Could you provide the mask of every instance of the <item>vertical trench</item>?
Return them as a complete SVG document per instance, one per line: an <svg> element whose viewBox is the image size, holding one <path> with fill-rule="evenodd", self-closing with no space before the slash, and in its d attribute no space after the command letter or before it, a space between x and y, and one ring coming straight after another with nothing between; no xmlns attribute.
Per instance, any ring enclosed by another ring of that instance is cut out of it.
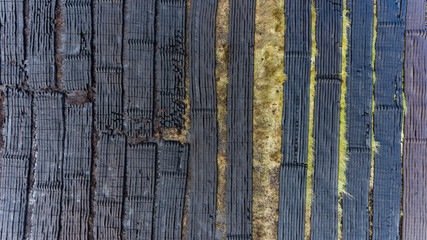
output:
<svg viewBox="0 0 427 240"><path fill-rule="evenodd" d="M55 69L55 84L57 89L62 89L63 84L62 81L63 74L62 73L62 62L63 58L61 50L62 46L61 38L64 31L63 26L63 22L61 5L61 0L56 0L55 8L54 31L54 47ZM62 99L62 118L63 122L62 141L62 158L60 163L61 169L61 189L60 193L59 214L58 239L61 239L62 229L63 206L64 184L64 170L63 172L65 157L65 141L66 127L65 104L65 95L63 95L61 101Z"/></svg>
<svg viewBox="0 0 427 240"><path fill-rule="evenodd" d="M24 239L28 239L30 238L31 230L31 226L32 206L30 205L30 201L33 190L34 183L35 179L34 180L35 168L35 155L37 151L37 148L35 144L35 122L34 99L34 94L30 91L31 99L31 149L31 155L30 159L28 176L27 195L27 203L25 219L24 232Z"/></svg>
<svg viewBox="0 0 427 240"><path fill-rule="evenodd" d="M186 9L185 32L185 40L186 38L185 45L186 45L185 50L185 85L184 83L186 94L186 98L184 99L185 107L185 114L184 119L185 121L184 132L181 133L185 139L181 139L181 142L188 142L187 136L189 133L189 129L191 124L190 107L191 100L190 99L190 92L189 57L190 28L191 6L192 0L186 0ZM185 194L184 201L182 229L182 237L184 240L187 235L188 227L188 210L189 206L188 204L189 196L191 185L191 174L192 168L191 164L187 164L187 174Z"/></svg>
<svg viewBox="0 0 427 240"><path fill-rule="evenodd" d="M34 117L35 119L34 106L34 95L32 92L28 92L31 97L31 155L29 160L29 164L27 182L27 188L26 205L24 225L24 239L28 239L30 237L31 229L31 222L32 208L30 204L30 197L32 193L33 189L34 181L34 177L35 155L36 149L34 145L35 133L35 124ZM24 73L23 86L28 90L28 84L27 67L25 62L28 56L27 49L29 34L28 24L29 6L29 0L24 0L24 44L24 60L23 64L24 68Z"/></svg>
<svg viewBox="0 0 427 240"><path fill-rule="evenodd" d="M96 108L95 103L96 95L95 89L96 89L95 66L95 45L94 41L95 35L94 29L95 25L94 22L94 12L95 4L92 0L90 4L91 10L91 36L92 34L90 45L92 53L90 57L91 61L91 85L89 89L90 93L89 93L92 104L92 150L92 159L90 169L90 192L89 219L89 223L88 239L93 240L94 238L93 229L95 228L93 227L94 215L95 215L94 210L95 197L94 193L96 185L95 170L95 164L98 157L97 147L97 143L99 138L99 133L95 124L96 120Z"/></svg>
<svg viewBox="0 0 427 240"><path fill-rule="evenodd" d="M218 0L218 6L216 18L216 35L215 33L216 63L215 72L217 96L217 106L218 138L219 142L218 144L217 165L218 163L217 211L216 225L217 233L216 239L221 239L225 238L226 228L226 203L225 199L226 191L226 172L227 166L226 145L227 133L226 118L227 98L228 76L229 42L228 44L229 20L229 8L230 0Z"/></svg>
<svg viewBox="0 0 427 240"><path fill-rule="evenodd" d="M152 101L153 109L153 136L155 136L159 139L162 139L162 132L160 128L160 119L158 115L159 110L159 106L157 104L157 99L158 95L157 90L157 71L156 73L157 65L157 54L158 44L159 46L157 39L158 31L157 31L159 27L158 24L159 0L155 0L154 24L154 50L153 55L154 53L153 62L153 103Z"/></svg>
<svg viewBox="0 0 427 240"><path fill-rule="evenodd" d="M56 77L55 81L56 89L63 89L63 84L62 79L63 75L62 70L62 65L63 57L61 49L62 51L62 41L61 43L62 36L64 32L63 23L63 18L61 4L62 6L62 0L56 0L55 8L54 31L54 47L55 69L55 77Z"/></svg>
<svg viewBox="0 0 427 240"><path fill-rule="evenodd" d="M122 0L122 22L121 45L121 70L122 74L121 74L122 102L122 109L121 114L122 112L123 123L125 123L125 93L126 95L124 80L125 82L124 75L124 61L125 63L124 55L124 41L125 37L126 17L126 0ZM126 239L125 236L124 228L125 210L125 202L127 195L127 173L126 175L127 169L127 146L128 140L126 136L125 143L124 153L123 186L122 198L121 219L121 224L120 233L121 239Z"/></svg>
<svg viewBox="0 0 427 240"><path fill-rule="evenodd" d="M311 206L313 198L312 178L314 171L313 167L314 161L314 139L313 135L314 113L314 103L315 95L316 77L317 73L315 69L316 57L318 54L316 38L315 30L316 26L317 13L315 5L315 0L313 0L311 7L311 40L312 44L311 51L311 60L310 81L310 85L309 116L309 123L308 146L307 171L306 198L306 203L305 224L304 228L305 234L304 240L309 240L311 232Z"/></svg>
<svg viewBox="0 0 427 240"><path fill-rule="evenodd" d="M371 140L372 149L371 154L371 168L370 172L369 191L369 198L368 202L369 214L369 236L372 240L373 232L373 193L374 177L375 155L378 149L378 142L375 141L374 125L375 103L375 84L376 80L375 65L376 50L375 49L376 45L377 33L377 21L378 23L377 14L377 0L374 0L374 8L373 33L372 56L373 81L372 93L371 122L371 133L372 131Z"/></svg>
<svg viewBox="0 0 427 240"><path fill-rule="evenodd" d="M348 158L348 143L346 137L347 133L346 102L346 91L347 93L346 81L348 73L347 72L347 61L348 39L348 33L350 26L350 20L348 16L349 12L347 8L347 0L343 0L342 29L342 57L341 72L342 82L341 86L340 109L339 144L339 160L338 183L338 239L343 239L342 232L343 224L342 226L343 212L343 195L347 193L345 189L346 185L346 169Z"/></svg>

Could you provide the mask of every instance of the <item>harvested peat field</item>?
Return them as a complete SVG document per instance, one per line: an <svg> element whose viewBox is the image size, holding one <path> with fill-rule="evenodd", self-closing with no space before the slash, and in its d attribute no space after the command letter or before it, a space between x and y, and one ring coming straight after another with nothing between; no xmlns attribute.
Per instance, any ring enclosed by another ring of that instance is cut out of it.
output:
<svg viewBox="0 0 427 240"><path fill-rule="evenodd" d="M0 0L0 240L250 240L427 240L427 0Z"/></svg>

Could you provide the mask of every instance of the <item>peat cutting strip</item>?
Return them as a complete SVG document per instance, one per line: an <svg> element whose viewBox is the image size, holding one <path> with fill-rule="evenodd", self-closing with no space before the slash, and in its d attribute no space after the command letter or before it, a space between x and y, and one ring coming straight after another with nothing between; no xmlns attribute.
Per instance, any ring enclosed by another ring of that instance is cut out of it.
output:
<svg viewBox="0 0 427 240"><path fill-rule="evenodd" d="M186 0L157 0L156 15L156 32L155 77L155 83L157 115L159 122L161 128L175 128L179 129L183 128L184 120L182 116L185 112L185 105L182 101L185 97L185 62L186 44L185 46L186 36L185 26L186 20Z"/></svg>
<svg viewBox="0 0 427 240"><path fill-rule="evenodd" d="M345 171L347 182L345 191L349 194L344 194L343 199L343 239L369 239L369 189L371 162L371 153L372 145L371 141L372 131L372 100L373 76L372 59L374 7L374 0L361 1L355 0L347 0L347 8L349 12L350 27L348 33L348 42L349 44L347 57L347 70L348 76L346 82L347 89L346 100L347 105L346 110L346 115L347 129L346 138L348 142L348 160L346 172Z"/></svg>
<svg viewBox="0 0 427 240"><path fill-rule="evenodd" d="M218 141L216 89L215 74L215 32L217 5L217 0L193 0L191 4L191 10L189 42L190 49L189 53L191 113L191 117L192 125L190 131L190 173L188 204L187 239L195 240L202 239L215 239L217 180L217 161Z"/></svg>
<svg viewBox="0 0 427 240"><path fill-rule="evenodd" d="M64 4L60 4L64 12L64 41L62 44L62 52L64 59L62 66L63 77L62 79L65 90L71 91L76 90L88 90L92 84L91 59L91 55L92 27L91 0L67 0Z"/></svg>
<svg viewBox="0 0 427 240"><path fill-rule="evenodd" d="M28 34L26 47L27 61L26 68L28 75L28 85L33 89L51 88L56 87L55 64L55 34L54 29L55 25L54 20L55 19L56 1L52 0L28 0L29 15L27 20Z"/></svg>
<svg viewBox="0 0 427 240"><path fill-rule="evenodd" d="M24 40L24 0L17 0L13 1L0 1L0 22L1 26L0 33L1 37L0 42L0 50L1 54L0 65L0 83L2 84L17 85L23 83L25 75L24 62L25 57Z"/></svg>
<svg viewBox="0 0 427 240"><path fill-rule="evenodd" d="M2 159L0 186L0 239L22 239L24 236L24 230L27 199L28 176L31 153L31 147L32 143L31 136L31 97L26 91L8 88L5 92L5 100L4 104L5 118L5 126L3 132L4 145Z"/></svg>
<svg viewBox="0 0 427 240"><path fill-rule="evenodd" d="M153 133L154 94L154 59L155 55L154 51L155 35L155 14L156 0L147 0L143 1L137 0L126 0L125 20L124 47L124 57L126 64L124 64L124 79L125 97L126 119L125 123L128 134L132 137L151 137Z"/></svg>
<svg viewBox="0 0 427 240"><path fill-rule="evenodd" d="M227 101L227 159L228 163L227 172L227 191L226 195L227 209L227 213L226 238L230 240L239 239L252 239L252 162L253 152L252 148L253 144L252 131L253 123L253 95L254 51L255 13L256 0L230 0L229 52L229 79Z"/></svg>
<svg viewBox="0 0 427 240"><path fill-rule="evenodd" d="M157 178L155 202L154 231L154 239L172 239L177 240L181 239L182 235L183 215L186 186L187 171L188 167L189 148L188 144L182 145L181 143L173 141L167 141L165 142L161 142L158 147L157 169Z"/></svg>
<svg viewBox="0 0 427 240"><path fill-rule="evenodd" d="M284 91L282 127L283 127L282 140L282 152L283 156L280 174L279 226L278 227L278 239L300 240L304 239L307 165L308 143L309 113L309 100L311 48L311 0L293 0L286 1L284 10L286 23L285 38L285 54L284 58L285 72L287 79L284 84Z"/></svg>
<svg viewBox="0 0 427 240"><path fill-rule="evenodd" d="M94 198L95 198L94 209L95 215L93 225L93 235L95 239L120 239L121 236L122 222L123 198L125 177L125 163L126 137L123 135L114 135L103 133L101 133L97 148L98 148L98 160L96 161L95 174L96 184Z"/></svg>
<svg viewBox="0 0 427 240"><path fill-rule="evenodd" d="M427 157L427 8L427 2L424 0L416 0L412 1L408 1L406 20L405 74L405 92L407 103L407 113L405 119L405 130L403 165L404 182L403 205L403 239L427 239L427 198L426 194L427 190L426 181Z"/></svg>
<svg viewBox="0 0 427 240"><path fill-rule="evenodd" d="M339 139L341 82L341 62L342 58L341 54L342 38L342 18L343 4L342 0L316 0L317 17L316 32L316 38L318 49L318 55L316 58L316 87L315 91L313 135L314 141L314 165L313 188L313 197L311 221L311 239L337 239L338 229L338 187Z"/></svg>
<svg viewBox="0 0 427 240"><path fill-rule="evenodd" d="M402 180L401 173L402 166L401 161L401 138L403 115L402 80L404 37L406 6L406 1L392 2L385 0L377 0L377 18L378 20L377 31L375 66L376 80L374 90L375 107L374 109L373 128L375 139L379 144L378 152L375 155L374 176L373 199L373 239L399 239L399 227L401 203Z"/></svg>
<svg viewBox="0 0 427 240"><path fill-rule="evenodd" d="M87 103L80 105L72 105L66 104L65 115L65 129L63 175L62 213L61 222L61 239L75 239L77 235L79 239L88 239L89 225L90 199L90 179L92 155L92 103Z"/></svg>
<svg viewBox="0 0 427 240"><path fill-rule="evenodd" d="M107 130L116 130L121 131L123 128L123 97L122 44L123 18L123 0L112 1L96 0L94 4L93 16L94 20L94 26L93 33L95 49L94 54L94 58L96 90L96 109L98 130L102 131Z"/></svg>
<svg viewBox="0 0 427 240"><path fill-rule="evenodd" d="M63 185L63 173L62 169L64 152L64 99L63 95L55 92L44 92L42 93L36 93L34 102L36 126L36 136L35 143L37 147L34 179L35 179L32 196L30 198L30 204L33 210L31 218L31 239L53 239L58 238L60 229L61 211L61 193Z"/></svg>
<svg viewBox="0 0 427 240"><path fill-rule="evenodd" d="M156 161L157 145L154 143L142 143L140 144L127 146L126 189L127 195L125 199L124 217L123 221L124 233L125 239L129 240L134 239L148 240L152 239L154 203L156 179Z"/></svg>

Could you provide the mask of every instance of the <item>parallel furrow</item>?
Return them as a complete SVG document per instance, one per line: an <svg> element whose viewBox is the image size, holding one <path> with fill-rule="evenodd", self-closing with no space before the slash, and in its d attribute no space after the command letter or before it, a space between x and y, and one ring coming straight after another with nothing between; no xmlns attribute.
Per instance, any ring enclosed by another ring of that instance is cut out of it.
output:
<svg viewBox="0 0 427 240"><path fill-rule="evenodd" d="M157 145L153 143L143 143L135 145L128 145L127 148L126 187L127 195L125 199L125 209L124 224L124 231L126 239L132 239L151 240L152 238L154 203L156 179L156 161Z"/></svg>
<svg viewBox="0 0 427 240"><path fill-rule="evenodd" d="M93 235L94 239L121 239L122 222L123 199L125 175L125 162L126 140L125 135L114 135L102 133L98 142L98 159L96 160L95 175L96 185L94 195L94 210L95 214L93 222Z"/></svg>
<svg viewBox="0 0 427 240"><path fill-rule="evenodd" d="M316 84L314 106L314 123L313 127L314 149L313 203L312 204L311 227L311 239L337 239L338 235L338 185L339 141L340 111L341 81L341 66L342 54L341 50L342 42L342 22L343 0L316 0L317 17L316 22L316 37L318 52L316 59Z"/></svg>
<svg viewBox="0 0 427 240"><path fill-rule="evenodd" d="M62 212L61 225L62 229L61 234L61 239L75 239L77 235L79 239L87 239L89 230L90 195L90 179L92 155L92 103L87 103L82 105L66 105L65 116L66 120L65 125L66 130L65 135L64 151L63 180Z"/></svg>
<svg viewBox="0 0 427 240"><path fill-rule="evenodd" d="M64 126L64 98L62 94L54 92L44 92L40 93L36 93L34 102L35 116L36 137L35 142L37 147L33 191L29 201L32 208L31 225L31 239L53 239L59 236L61 216L61 199L63 184Z"/></svg>
<svg viewBox="0 0 427 240"><path fill-rule="evenodd" d="M27 19L28 34L26 47L27 61L26 68L28 75L28 85L33 89L40 89L52 87L56 87L55 50L55 19L56 1L50 0L28 0L28 21Z"/></svg>
<svg viewBox="0 0 427 240"><path fill-rule="evenodd" d="M282 123L283 128L282 139L282 152L283 156L280 174L280 189L278 239L300 240L304 239L304 234L307 167L309 115L310 60L311 52L311 0L294 0L285 2L285 18L286 22L285 39L285 72L287 79L284 84L283 114Z"/></svg>
<svg viewBox="0 0 427 240"><path fill-rule="evenodd" d="M91 0L66 0L64 4L61 5L63 13L64 27L64 34L61 51L63 55L62 70L63 75L62 80L65 89L69 91L76 90L86 90L91 87L92 82L91 63L91 55L92 27L91 4Z"/></svg>
<svg viewBox="0 0 427 240"><path fill-rule="evenodd" d="M182 236L183 218L184 202L186 187L187 169L189 149L189 144L182 145L181 143L172 141L167 141L165 142L161 142L158 147L157 164L158 168L155 201L154 232L154 239L175 240L179 240Z"/></svg>
<svg viewBox="0 0 427 240"><path fill-rule="evenodd" d="M128 0L126 3L126 9L124 43L124 60L125 58L124 71L125 104L126 112L126 129L130 137L150 137L153 135L154 111L154 59L155 55L154 51L155 41L155 14L156 0L147 0L143 1L137 0Z"/></svg>
<svg viewBox="0 0 427 240"><path fill-rule="evenodd" d="M227 209L227 213L226 238L230 240L252 239L252 161L253 153L252 149L253 143L252 135L253 109L254 50L255 16L255 0L230 0L229 51L229 79L227 99L227 158L228 162L227 173L227 191L226 195Z"/></svg>
<svg viewBox="0 0 427 240"><path fill-rule="evenodd" d="M2 158L0 186L0 239L23 239L27 203L28 187L28 177L32 143L31 136L31 108L32 98L26 91L8 88L5 92L5 100L4 104L5 118L5 126L3 130L3 136L4 144Z"/></svg>
<svg viewBox="0 0 427 240"><path fill-rule="evenodd" d="M185 105L182 101L185 97L185 71L186 33L185 29L186 15L186 0L157 0L156 32L155 77L156 100L157 114L161 128L175 128L179 129L183 128L184 120L182 116L185 112Z"/></svg>
<svg viewBox="0 0 427 240"><path fill-rule="evenodd" d="M374 108L373 128L375 139L379 145L378 151L375 155L373 197L373 222L372 237L374 240L379 239L399 239L399 227L401 203L402 180L401 147L401 137L403 116L402 77L404 42L404 35L406 8L406 0L395 2L383 0L377 0L377 16L378 22L377 31L375 66L376 81L374 88L375 110Z"/></svg>
<svg viewBox="0 0 427 240"><path fill-rule="evenodd" d="M216 20L217 0L194 0L191 4L191 10L189 44L190 48L189 57L191 116L192 126L190 130L190 145L192 146L190 150L190 176L188 202L188 207L187 238L192 240L205 239L215 239L215 235L217 182L217 160L218 142L216 89L215 74L215 28Z"/></svg>
<svg viewBox="0 0 427 240"><path fill-rule="evenodd" d="M0 39L0 50L1 54L0 61L0 83L3 84L17 85L23 83L25 80L25 64L24 33L24 0L19 0L11 1L0 1L0 35L2 36Z"/></svg>
<svg viewBox="0 0 427 240"><path fill-rule="evenodd" d="M346 193L343 197L343 239L369 239L369 215L368 208L371 160L372 114L372 98L373 78L372 59L374 7L374 0L363 1L351 0L347 0L347 7L349 11L349 15L350 25L348 33L348 40L349 44L347 58L347 70L348 76L346 82L347 89L346 100L347 105L346 110L347 133L346 138L348 142L348 160L346 172L345 171L347 181L346 188Z"/></svg>
<svg viewBox="0 0 427 240"><path fill-rule="evenodd" d="M107 130L123 130L123 83L122 48L123 14L123 0L111 1L97 0L94 2L93 17L94 25L93 34L94 42L94 74L96 85L96 100L97 128L102 131Z"/></svg>

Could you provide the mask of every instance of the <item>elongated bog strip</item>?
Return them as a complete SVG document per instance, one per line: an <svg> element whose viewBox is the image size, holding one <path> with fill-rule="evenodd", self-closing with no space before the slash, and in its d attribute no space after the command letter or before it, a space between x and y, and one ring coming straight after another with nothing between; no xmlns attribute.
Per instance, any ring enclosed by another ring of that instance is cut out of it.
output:
<svg viewBox="0 0 427 240"><path fill-rule="evenodd" d="M154 203L156 179L156 164L157 144L153 143L141 143L134 145L127 145L126 189L127 195L125 199L124 218L123 222L125 239L134 239L151 240L153 232Z"/></svg>
<svg viewBox="0 0 427 240"><path fill-rule="evenodd" d="M125 97L126 119L125 123L127 132L132 137L150 137L153 135L154 111L154 60L155 54L154 50L155 42L155 9L157 1L153 0L144 1L136 0L126 0L125 25L124 43L123 41L125 63L123 76L124 76Z"/></svg>
<svg viewBox="0 0 427 240"><path fill-rule="evenodd" d="M91 0L69 0L61 2L61 7L63 14L63 26L64 30L63 37L62 48L61 52L63 56L62 69L63 76L62 80L64 88L69 91L76 90L86 90L90 88L92 83L91 61L92 55L91 45L92 37L92 27Z"/></svg>
<svg viewBox="0 0 427 240"><path fill-rule="evenodd" d="M185 105L182 101L185 97L185 53L186 49L185 45L186 37L185 27L186 17L186 0L157 0L156 33L155 78L156 93L157 115L159 122L161 128L175 128L182 129L184 121L182 116L185 112Z"/></svg>
<svg viewBox="0 0 427 240"><path fill-rule="evenodd" d="M305 214L308 142L310 87L311 37L311 0L293 0L285 2L285 8L284 10L286 23L285 38L285 53L284 58L285 72L287 79L284 84L283 107L283 113L282 124L283 128L282 139L282 152L283 156L280 171L280 186L278 239L300 240L304 239L304 234Z"/></svg>
<svg viewBox="0 0 427 240"><path fill-rule="evenodd" d="M159 143L158 150L157 167L158 165L155 205L154 228L154 239L172 239L177 240L181 239L182 235L183 218L184 202L186 187L189 144L182 145L181 143L173 141L167 141Z"/></svg>
<svg viewBox="0 0 427 240"><path fill-rule="evenodd" d="M217 6L217 0L196 0L191 2L191 10L189 34L189 61L190 83L191 114L190 116L192 124L190 131L190 168L188 204L187 239L195 240L202 239L215 239L216 228L215 227L216 219L217 173L218 132L217 123L217 112L215 72L215 30Z"/></svg>
<svg viewBox="0 0 427 240"><path fill-rule="evenodd" d="M31 239L53 239L58 237L59 233L62 210L61 205L61 198L63 183L63 178L64 132L64 99L62 94L54 92L44 92L40 93L36 93L34 101L36 136L35 141L37 149L34 176L34 183L32 195L30 198L30 204L32 208L31 225Z"/></svg>
<svg viewBox="0 0 427 240"><path fill-rule="evenodd" d="M407 113L405 118L403 160L403 213L403 220L402 233L403 239L427 239L427 198L426 194L427 190L426 184L427 178L426 172L427 166L427 66L427 2L424 0L415 0L413 1L408 1L406 19L405 69L405 90Z"/></svg>
<svg viewBox="0 0 427 240"><path fill-rule="evenodd" d="M24 56L25 52L24 45L24 0L16 0L14 1L4 1L0 2L0 22L1 26L0 35L3 36L0 40L0 50L1 54L0 61L0 83L3 84L15 85L20 84L25 80L25 60Z"/></svg>
<svg viewBox="0 0 427 240"><path fill-rule="evenodd" d="M230 0L229 51L229 79L227 99L227 158L228 162L227 173L227 191L226 195L227 209L227 213L226 238L230 240L235 239L250 239L252 235L252 152L253 141L252 137L253 103L254 42L255 22L255 0Z"/></svg>
<svg viewBox="0 0 427 240"><path fill-rule="evenodd" d="M81 105L74 105L66 104L65 113L65 132L64 153L63 176L62 215L61 220L61 239L75 239L77 235L79 239L88 239L89 235L90 190L90 179L92 156L92 103L86 103Z"/></svg>
<svg viewBox="0 0 427 240"><path fill-rule="evenodd" d="M373 129L375 138L379 145L379 149L375 155L373 197L373 214L372 237L374 240L387 239L399 239L399 224L400 218L402 181L401 170L402 166L401 161L401 138L403 114L402 83L403 54L404 48L404 35L406 8L406 0L396 2L392 2L384 0L377 0L377 37L375 45L376 56L375 59L375 68L376 80L374 88L374 96L375 104L373 121L374 121Z"/></svg>
<svg viewBox="0 0 427 240"><path fill-rule="evenodd" d="M0 239L22 239L24 236L25 219L27 203L29 166L31 154L31 106L32 98L26 91L8 88L5 92L5 100L4 104L5 118L5 126L3 132L3 138L4 144L2 157L0 185Z"/></svg>
<svg viewBox="0 0 427 240"><path fill-rule="evenodd" d="M95 177L96 185L94 195L94 209L95 215L93 221L93 235L95 239L120 239L122 228L122 219L123 199L125 175L125 162L126 140L125 135L114 135L102 133L98 142L98 159L96 160Z"/></svg>
<svg viewBox="0 0 427 240"><path fill-rule="evenodd" d="M346 190L347 194L343 194L343 239L369 239L369 189L371 162L372 136L372 97L373 79L372 56L373 29L374 11L374 0L361 1L353 0L347 0L348 17L350 22L347 39L349 43L347 57L347 70L348 76L346 82L347 89L346 100L346 117L347 127L346 138L348 142L347 153L348 151L348 161L345 174L347 179Z"/></svg>
<svg viewBox="0 0 427 240"><path fill-rule="evenodd" d="M317 17L316 22L316 38L318 49L318 56L316 56L316 84L314 106L314 121L313 125L314 155L313 197L311 220L311 239L337 239L338 235L338 185L339 141L340 111L341 80L341 66L342 54L341 50L342 40L342 18L343 4L342 0L316 0Z"/></svg>
<svg viewBox="0 0 427 240"><path fill-rule="evenodd" d="M28 33L26 47L27 61L26 68L28 76L28 85L33 89L40 89L52 87L56 87L55 52L55 22L56 1L50 0L28 0L28 18L27 23Z"/></svg>
<svg viewBox="0 0 427 240"><path fill-rule="evenodd" d="M122 53L123 12L123 0L111 1L99 0L95 0L93 4L94 7L93 12L94 29L93 30L93 41L95 49L94 54L94 73L96 85L96 102L97 124L98 130L123 130L123 86Z"/></svg>

